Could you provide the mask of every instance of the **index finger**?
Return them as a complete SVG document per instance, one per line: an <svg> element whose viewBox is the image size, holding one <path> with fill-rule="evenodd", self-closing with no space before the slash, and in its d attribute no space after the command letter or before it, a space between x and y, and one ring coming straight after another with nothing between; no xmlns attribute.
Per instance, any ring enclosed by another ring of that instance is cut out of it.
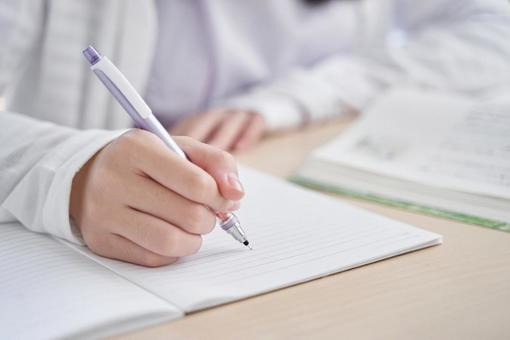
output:
<svg viewBox="0 0 510 340"><path fill-rule="evenodd" d="M203 169L214 178L221 194L227 199L236 201L241 199L244 195L244 189L239 179L236 161L232 155L218 148L202 143L196 141L190 138L177 137L176 140L193 163Z"/></svg>
<svg viewBox="0 0 510 340"><path fill-rule="evenodd" d="M161 185L192 201L205 205L211 208L215 211L228 211L236 203L221 196L216 183L212 176L198 166L187 160L182 158L171 150L156 136L149 132L140 130L134 134L141 136L134 136L137 140L135 148L131 147L130 153L135 163L132 165L139 169L142 173Z"/></svg>

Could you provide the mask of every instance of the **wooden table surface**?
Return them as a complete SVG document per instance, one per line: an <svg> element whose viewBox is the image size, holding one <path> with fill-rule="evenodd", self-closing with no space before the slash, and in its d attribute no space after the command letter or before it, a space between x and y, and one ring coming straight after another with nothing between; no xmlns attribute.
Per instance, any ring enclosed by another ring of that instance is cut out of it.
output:
<svg viewBox="0 0 510 340"><path fill-rule="evenodd" d="M189 315L182 319L120 336L119 339L268 339L296 338L313 339L492 339L510 339L510 233L503 232L413 213L375 204L338 197L378 213L444 235L444 244L270 293ZM254 149L238 156L239 162L282 177L290 175L298 168L307 153L341 132L348 124L347 120L270 138Z"/></svg>

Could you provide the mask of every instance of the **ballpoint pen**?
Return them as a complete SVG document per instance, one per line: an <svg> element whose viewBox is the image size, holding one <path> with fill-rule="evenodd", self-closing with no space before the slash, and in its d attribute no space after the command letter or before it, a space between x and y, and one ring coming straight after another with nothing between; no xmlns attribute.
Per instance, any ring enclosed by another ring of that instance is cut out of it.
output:
<svg viewBox="0 0 510 340"><path fill-rule="evenodd" d="M127 79L107 57L101 56L91 45L82 51L89 64L91 69L114 97L131 117L139 127L151 132L157 136L173 151L183 158L188 159L185 153L175 142L167 131L153 114L149 107ZM245 233L241 227L240 222L234 213L217 213L220 227L233 237L236 240L251 249Z"/></svg>

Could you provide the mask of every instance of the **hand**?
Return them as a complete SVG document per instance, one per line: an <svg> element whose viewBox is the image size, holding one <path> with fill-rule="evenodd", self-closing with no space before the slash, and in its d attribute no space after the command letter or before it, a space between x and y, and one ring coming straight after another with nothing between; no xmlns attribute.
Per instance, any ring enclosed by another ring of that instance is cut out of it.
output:
<svg viewBox="0 0 510 340"><path fill-rule="evenodd" d="M202 240L201 235L209 232L215 227L216 217L209 207L219 212L233 211L239 208L239 201L245 193L238 179L235 161L231 155L218 149L184 137L174 138L192 162L183 159L169 150L161 140L149 132L136 129L121 136L99 151L76 175L73 181L70 206L70 213L89 248L99 255L147 266L159 266L172 263L179 257L193 254L200 248Z"/></svg>
<svg viewBox="0 0 510 340"><path fill-rule="evenodd" d="M193 117L186 118L177 124L170 132L176 135L186 135L194 138L198 140L228 151L241 150L247 149L257 143L263 136L266 131L266 124L264 119L260 114L252 112L237 110L212 110Z"/></svg>

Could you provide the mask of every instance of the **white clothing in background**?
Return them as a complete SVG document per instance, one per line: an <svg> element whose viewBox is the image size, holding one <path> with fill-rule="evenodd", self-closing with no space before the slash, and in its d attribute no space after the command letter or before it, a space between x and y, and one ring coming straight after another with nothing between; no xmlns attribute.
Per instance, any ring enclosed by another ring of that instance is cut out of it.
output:
<svg viewBox="0 0 510 340"><path fill-rule="evenodd" d="M158 14L152 1L124 0L86 1L36 0L0 0L0 94L6 97L7 112L0 112L0 222L17 220L33 231L50 233L75 242L81 241L72 231L68 215L69 195L73 176L92 155L122 132L106 130L128 128L132 122L92 74L80 53L90 43L114 61L161 115L172 117L216 105L255 110L263 114L272 129L296 126L304 121L325 119L341 114L346 107L362 109L383 90L395 84L407 83L477 95L510 83L510 7L506 0L431 0L420 2L408 0L336 1L314 8L308 8L297 0L207 0L167 1L168 8ZM159 27L169 26L165 34L157 34L157 21L165 10L172 20L160 21ZM77 129L104 129L82 131Z"/></svg>

